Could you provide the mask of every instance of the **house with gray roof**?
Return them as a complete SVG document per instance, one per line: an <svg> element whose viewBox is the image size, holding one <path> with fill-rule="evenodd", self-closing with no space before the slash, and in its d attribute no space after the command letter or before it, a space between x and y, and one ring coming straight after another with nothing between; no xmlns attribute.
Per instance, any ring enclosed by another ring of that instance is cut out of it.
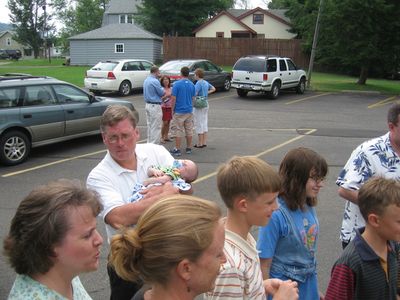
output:
<svg viewBox="0 0 400 300"><path fill-rule="evenodd" d="M154 62L161 60L162 38L152 33L147 31L135 24L133 16L137 13L137 4L140 4L141 0L111 0L103 16L102 27L94 30L73 36L69 38L70 44L70 65L95 65L98 61L113 59L145 59Z"/></svg>

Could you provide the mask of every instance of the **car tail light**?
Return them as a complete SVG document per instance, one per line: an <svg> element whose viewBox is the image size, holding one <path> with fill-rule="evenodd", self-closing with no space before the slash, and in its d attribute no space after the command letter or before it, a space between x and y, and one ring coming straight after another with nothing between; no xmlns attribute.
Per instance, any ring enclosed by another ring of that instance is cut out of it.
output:
<svg viewBox="0 0 400 300"><path fill-rule="evenodd" d="M182 79L182 76L178 75L173 75L169 76L172 82L173 81L174 81Z"/></svg>
<svg viewBox="0 0 400 300"><path fill-rule="evenodd" d="M109 71L111 72L108 72L107 77L107 79L112 79L112 80L116 79L116 78L113 72Z"/></svg>
<svg viewBox="0 0 400 300"><path fill-rule="evenodd" d="M263 76L263 81L267 81L268 79L268 74L264 73Z"/></svg>

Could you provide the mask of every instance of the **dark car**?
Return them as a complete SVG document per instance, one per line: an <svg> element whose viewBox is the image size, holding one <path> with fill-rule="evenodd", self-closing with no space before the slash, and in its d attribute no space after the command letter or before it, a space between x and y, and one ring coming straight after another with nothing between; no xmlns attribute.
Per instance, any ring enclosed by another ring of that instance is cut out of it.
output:
<svg viewBox="0 0 400 300"><path fill-rule="evenodd" d="M0 76L0 162L6 165L15 165L24 161L29 155L31 148L75 138L99 133L100 119L107 106L114 104L120 104L128 107L138 115L132 103L116 99L95 96L69 83L49 77L39 77L23 75L8 76Z"/></svg>
<svg viewBox="0 0 400 300"><path fill-rule="evenodd" d="M219 67L210 61L202 59L186 59L184 60L172 60L165 63L160 67L160 71L162 75L166 75L170 77L172 83L177 80L181 79L180 71L182 67L188 67L190 71L189 78L194 82L194 71L198 68L202 68L204 71L204 79L206 80L216 88L226 91L230 90L231 84L231 73L224 71Z"/></svg>
<svg viewBox="0 0 400 300"><path fill-rule="evenodd" d="M13 59L17 60L21 58L22 54L20 50L16 49L17 50L13 50L7 49L8 50L2 49L0 49L0 58L3 59Z"/></svg>

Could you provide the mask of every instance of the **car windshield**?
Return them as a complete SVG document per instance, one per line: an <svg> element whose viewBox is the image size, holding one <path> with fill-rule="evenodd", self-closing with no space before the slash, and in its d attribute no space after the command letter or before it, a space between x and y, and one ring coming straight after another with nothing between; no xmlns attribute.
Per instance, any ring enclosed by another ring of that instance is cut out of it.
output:
<svg viewBox="0 0 400 300"><path fill-rule="evenodd" d="M162 71L180 71L181 68L187 66L188 66L193 62L187 61L170 61L172 62L168 62L161 66L160 69Z"/></svg>
<svg viewBox="0 0 400 300"><path fill-rule="evenodd" d="M93 70L106 71L110 71L114 70L114 69L118 64L118 62L100 62L96 64L92 69Z"/></svg>
<svg viewBox="0 0 400 300"><path fill-rule="evenodd" d="M264 59L246 58L242 58L234 65L233 70L242 71L261 72L265 72L265 61Z"/></svg>

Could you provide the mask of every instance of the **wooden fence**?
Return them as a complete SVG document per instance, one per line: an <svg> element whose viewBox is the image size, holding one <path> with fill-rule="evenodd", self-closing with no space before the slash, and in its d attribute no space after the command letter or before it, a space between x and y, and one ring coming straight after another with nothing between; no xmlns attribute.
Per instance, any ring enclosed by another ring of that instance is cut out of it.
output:
<svg viewBox="0 0 400 300"><path fill-rule="evenodd" d="M309 56L304 54L301 50L301 40L291 39L292 40L276 39L246 38L206 38L184 37L170 37L165 36L163 39L163 58L164 62L174 59L197 58L201 58L208 59L219 65L233 65L239 57L247 55L277 55L292 58L296 65L303 68L308 68Z"/></svg>

